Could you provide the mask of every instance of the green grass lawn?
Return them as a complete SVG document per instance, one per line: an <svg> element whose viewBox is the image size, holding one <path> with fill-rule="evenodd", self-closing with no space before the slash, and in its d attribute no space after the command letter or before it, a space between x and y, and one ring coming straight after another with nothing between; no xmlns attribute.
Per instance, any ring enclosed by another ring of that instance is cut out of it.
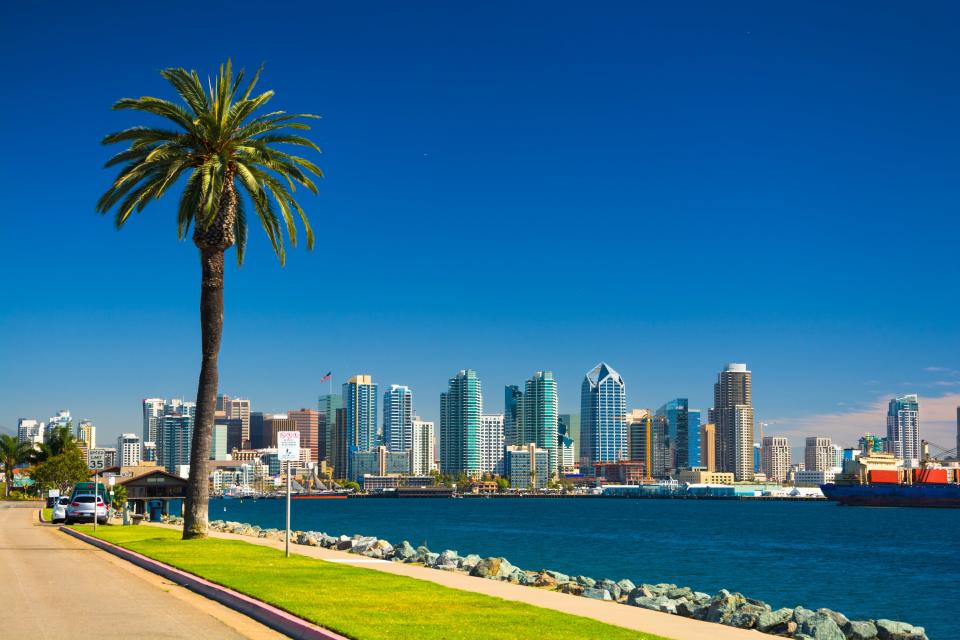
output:
<svg viewBox="0 0 960 640"><path fill-rule="evenodd" d="M50 522L52 518L52 513L53 509L51 508L43 508L42 511L43 515L43 519L48 522Z"/></svg>
<svg viewBox="0 0 960 640"><path fill-rule="evenodd" d="M98 537L272 604L319 625L359 640L378 640L416 638L420 640L462 639L523 639L580 640L596 638L607 640L665 640L660 637L606 624L589 619L488 596L448 588L430 582L293 555L288 560L280 550L237 541L212 538L182 542L177 531L144 526L132 527L98 527ZM74 528L92 535L92 526L82 525Z"/></svg>

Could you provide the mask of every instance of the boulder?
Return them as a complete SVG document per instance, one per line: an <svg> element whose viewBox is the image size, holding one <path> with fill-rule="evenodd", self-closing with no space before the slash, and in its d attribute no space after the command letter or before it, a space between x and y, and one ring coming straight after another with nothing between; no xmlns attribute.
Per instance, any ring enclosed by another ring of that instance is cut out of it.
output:
<svg viewBox="0 0 960 640"><path fill-rule="evenodd" d="M614 600L619 600L621 593L620 588L617 583L610 579L602 579L595 585L599 588L606 589Z"/></svg>
<svg viewBox="0 0 960 640"><path fill-rule="evenodd" d="M700 610L704 608L704 606L693 601L682 599L678 601L677 600L676 609L677 614L689 618L697 618Z"/></svg>
<svg viewBox="0 0 960 640"><path fill-rule="evenodd" d="M878 619L875 623L878 631L877 635L880 640L926 640L925 630L921 627L916 627L904 622L896 621L885 619Z"/></svg>
<svg viewBox="0 0 960 640"><path fill-rule="evenodd" d="M740 607L730 618L727 624L738 628L751 629L756 628L759 622L760 615L768 612L765 608L758 605L754 605L749 603Z"/></svg>
<svg viewBox="0 0 960 640"><path fill-rule="evenodd" d="M438 564L447 565L452 564L455 568L459 566L459 557L458 553L454 550L444 550L438 558Z"/></svg>
<svg viewBox="0 0 960 640"><path fill-rule="evenodd" d="M345 536L341 536L336 545L336 550L344 550L348 551L352 549L354 545L354 539L346 538Z"/></svg>
<svg viewBox="0 0 960 640"><path fill-rule="evenodd" d="M683 598L689 598L693 596L693 591L686 587L681 587L679 588L673 588L666 591L665 595L671 599L676 600Z"/></svg>
<svg viewBox="0 0 960 640"><path fill-rule="evenodd" d="M623 597L625 597L635 589L636 587L633 582L628 579L622 579L616 583L620 590Z"/></svg>
<svg viewBox="0 0 960 640"><path fill-rule="evenodd" d="M459 559L459 568L464 571L470 573L482 559L479 555L474 554L470 554Z"/></svg>
<svg viewBox="0 0 960 640"><path fill-rule="evenodd" d="M539 587L554 588L557 586L557 582L555 578L547 572L541 572L536 575L534 583L535 586Z"/></svg>
<svg viewBox="0 0 960 640"><path fill-rule="evenodd" d="M592 588L596 586L596 581L590 577L584 576L577 576L575 579L576 582L582 586L589 588Z"/></svg>
<svg viewBox="0 0 960 640"><path fill-rule="evenodd" d="M808 616L804 616L803 622L798 622L798 632L816 640L846 640L846 636L840 629L832 617L824 613L818 612L813 612Z"/></svg>
<svg viewBox="0 0 960 640"><path fill-rule="evenodd" d="M628 597L628 604L638 607L658 611L660 606L656 598L653 597L640 595L636 597Z"/></svg>
<svg viewBox="0 0 960 640"><path fill-rule="evenodd" d="M871 621L857 621L849 620L841 628L848 640L873 640L877 637L878 631L877 626Z"/></svg>
<svg viewBox="0 0 960 640"><path fill-rule="evenodd" d="M545 573L546 573L555 579L558 584L562 584L566 583L571 582L571 578L567 575L562 573L550 570L546 570Z"/></svg>
<svg viewBox="0 0 960 640"><path fill-rule="evenodd" d="M423 562L426 566L431 567L436 565L439 558L439 554L434 552L429 552L423 557Z"/></svg>
<svg viewBox="0 0 960 640"><path fill-rule="evenodd" d="M654 594L650 590L646 585L642 585L634 588L628 595L627 600L629 604L633 604L632 601L642 597L647 598L652 598Z"/></svg>
<svg viewBox="0 0 960 640"><path fill-rule="evenodd" d="M601 600L612 600L610 593L605 589L586 587L584 587L581 595L584 597Z"/></svg>
<svg viewBox="0 0 960 640"><path fill-rule="evenodd" d="M816 611L821 614L826 615L832 619L841 630L849 621L847 617L841 613L825 608L821 608Z"/></svg>
<svg viewBox="0 0 960 640"><path fill-rule="evenodd" d="M755 628L765 633L777 634L783 632L786 628L786 623L792 620L794 614L794 610L789 608L782 608L775 611L768 611L760 614Z"/></svg>
<svg viewBox="0 0 960 640"><path fill-rule="evenodd" d="M728 624L731 618L742 605L747 604L742 595L731 593L725 590L722 590L712 598L703 618L708 621L717 623Z"/></svg>
<svg viewBox="0 0 960 640"><path fill-rule="evenodd" d="M405 563L416 556L416 551L407 540L403 540L396 548L395 546L393 557Z"/></svg>
<svg viewBox="0 0 960 640"><path fill-rule="evenodd" d="M425 563L427 556L431 551L425 546L421 545L416 548L416 554L414 560L416 562Z"/></svg>
<svg viewBox="0 0 960 640"><path fill-rule="evenodd" d="M583 595L584 589L585 588L575 582L568 581L561 584L558 590L564 593L578 596Z"/></svg>
<svg viewBox="0 0 960 640"><path fill-rule="evenodd" d="M471 570L470 575L485 578L496 578L500 572L503 559L494 557L488 557L479 561L475 567Z"/></svg>

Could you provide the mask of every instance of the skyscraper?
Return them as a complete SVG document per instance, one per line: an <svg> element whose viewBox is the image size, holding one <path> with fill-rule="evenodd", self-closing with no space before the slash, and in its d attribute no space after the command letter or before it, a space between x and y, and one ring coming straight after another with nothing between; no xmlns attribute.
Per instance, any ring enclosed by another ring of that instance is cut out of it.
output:
<svg viewBox="0 0 960 640"><path fill-rule="evenodd" d="M352 377L342 388L346 422L347 454L347 473L345 477L353 479L356 475L352 469L351 452L356 451L371 451L378 445L377 428L377 385L373 383L371 375L361 374Z"/></svg>
<svg viewBox="0 0 960 640"><path fill-rule="evenodd" d="M666 434L668 450L667 459L667 467L674 471L699 465L700 458L699 431L700 414L698 410L689 411L688 398L677 398L665 404L658 409L656 415L664 417L666 421Z"/></svg>
<svg viewBox="0 0 960 640"><path fill-rule="evenodd" d="M753 444L754 421L751 388L751 373L743 363L730 363L718 376L714 389L714 406L709 413L709 421L716 425L716 443L717 471L733 473L736 481L751 481L754 475Z"/></svg>
<svg viewBox="0 0 960 640"><path fill-rule="evenodd" d="M891 399L888 406L887 423L887 446L896 458L902 459L907 466L914 466L918 463L920 455L919 418L919 402L917 394L910 394L902 397Z"/></svg>
<svg viewBox="0 0 960 640"><path fill-rule="evenodd" d="M136 466L140 464L141 460L141 440L135 433L125 433L120 435L117 440L117 463L121 466Z"/></svg>
<svg viewBox="0 0 960 640"><path fill-rule="evenodd" d="M482 392L481 383L473 369L462 370L454 377L449 380L447 392L441 394L440 422L441 468L443 473L455 475L461 473L476 478L481 476L480 457L480 423L482 412Z"/></svg>
<svg viewBox="0 0 960 640"><path fill-rule="evenodd" d="M384 394L383 405L383 437L385 446L392 452L401 452L410 450L412 446L413 410L412 393L408 386L393 384Z"/></svg>
<svg viewBox="0 0 960 640"><path fill-rule="evenodd" d="M347 416L345 408L339 407L334 410L334 425L330 432L331 436L329 454L329 460L333 467L334 478L348 478L348 461L350 448L348 439Z"/></svg>
<svg viewBox="0 0 960 640"><path fill-rule="evenodd" d="M43 423L33 419L20 418L18 421L18 442L22 443L27 442L35 444L43 444Z"/></svg>
<svg viewBox="0 0 960 640"><path fill-rule="evenodd" d="M805 443L805 451L804 462L806 471L825 471L833 467L834 455L831 438L825 437L807 437Z"/></svg>
<svg viewBox="0 0 960 640"><path fill-rule="evenodd" d="M251 412L250 417L250 449L261 449L270 447L270 435L269 430L265 432L264 423L265 414L262 412Z"/></svg>
<svg viewBox="0 0 960 640"><path fill-rule="evenodd" d="M708 471L712 472L716 470L716 432L714 423L707 422L700 426L700 460L699 465Z"/></svg>
<svg viewBox="0 0 960 640"><path fill-rule="evenodd" d="M410 474L415 475L427 475L434 469L435 454L434 423L429 421L423 421L417 416L413 420Z"/></svg>
<svg viewBox="0 0 960 640"><path fill-rule="evenodd" d="M504 389L504 434L505 446L519 445L522 438L521 433L521 425L523 418L523 410L522 405L523 397L523 393L517 385L507 385Z"/></svg>
<svg viewBox="0 0 960 640"><path fill-rule="evenodd" d="M249 399L235 398L231 398L226 406L226 417L230 419L240 419L241 431L242 447L247 447L251 438L251 403Z"/></svg>
<svg viewBox="0 0 960 640"><path fill-rule="evenodd" d="M76 435L78 442L84 443L87 448L90 449L96 447L96 427L90 420L81 420L78 425Z"/></svg>
<svg viewBox="0 0 960 640"><path fill-rule="evenodd" d="M341 394L326 394L319 396L318 405L320 415L318 448L321 461L325 460L332 465L333 451L333 433L336 423L336 411L343 407L342 398Z"/></svg>
<svg viewBox="0 0 960 640"><path fill-rule="evenodd" d="M504 439L504 425L505 419L503 413L493 415L481 415L479 439L480 445L480 467L482 472L498 475L504 475L504 454L505 450Z"/></svg>
<svg viewBox="0 0 960 640"><path fill-rule="evenodd" d="M176 413L168 413L159 418L157 426L159 438L157 444L157 451L158 463L165 468L168 473L176 474L178 465L189 465L190 463L194 417L188 414Z"/></svg>
<svg viewBox="0 0 960 640"><path fill-rule="evenodd" d="M522 427L524 444L534 443L539 448L548 451L548 462L547 469L550 479L557 475L559 465L557 452L558 442L557 428L558 412L557 383L551 371L538 371L526 382L522 402L523 414Z"/></svg>
<svg viewBox="0 0 960 640"><path fill-rule="evenodd" d="M646 409L635 409L627 414L628 444L629 460L643 463L645 472L649 463L649 477L660 478L668 475L670 449L668 445L667 434L668 424L666 415L650 415L650 411Z"/></svg>
<svg viewBox="0 0 960 640"><path fill-rule="evenodd" d="M616 462L627 458L626 403L625 385L620 375L605 363L600 363L587 373L582 384L581 393L581 427L580 450L581 472L588 475L593 473L593 462Z"/></svg>
<svg viewBox="0 0 960 640"><path fill-rule="evenodd" d="M54 429L61 427L72 428L72 418L69 410L58 410L57 415L49 418L43 433L45 439Z"/></svg>
<svg viewBox="0 0 960 640"><path fill-rule="evenodd" d="M318 462L319 448L318 443L320 414L318 410L302 408L297 411L288 411L287 415L293 424L293 429L300 433L300 445L301 449L309 449L310 453L309 461L314 462Z"/></svg>
<svg viewBox="0 0 960 640"><path fill-rule="evenodd" d="M165 411L166 401L161 398L150 398L142 400L142 442L158 442L158 420L164 415Z"/></svg>
<svg viewBox="0 0 960 640"><path fill-rule="evenodd" d="M768 481L781 483L786 480L791 464L791 453L788 438L780 436L765 436L762 443L761 454L761 470L766 476Z"/></svg>
<svg viewBox="0 0 960 640"><path fill-rule="evenodd" d="M573 471L576 459L574 440L569 422L570 418L570 414L563 414L558 416L558 424L557 428L558 440L558 464L560 472L567 473Z"/></svg>

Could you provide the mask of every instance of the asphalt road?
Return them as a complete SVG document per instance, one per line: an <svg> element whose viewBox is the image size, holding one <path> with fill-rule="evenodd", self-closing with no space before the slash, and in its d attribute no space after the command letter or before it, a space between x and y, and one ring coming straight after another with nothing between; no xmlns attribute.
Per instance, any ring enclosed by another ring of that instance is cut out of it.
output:
<svg viewBox="0 0 960 640"><path fill-rule="evenodd" d="M110 638L143 638L223 640L238 639L274 639L283 637L247 617L62 533L56 527L38 524L38 504L0 502L0 589L4 603L3 636L13 638L54 639Z"/></svg>

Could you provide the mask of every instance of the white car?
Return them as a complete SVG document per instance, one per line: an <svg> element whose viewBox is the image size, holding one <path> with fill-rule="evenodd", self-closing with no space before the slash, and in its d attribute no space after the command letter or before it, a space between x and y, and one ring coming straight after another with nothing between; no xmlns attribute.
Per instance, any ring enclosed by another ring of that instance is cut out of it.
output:
<svg viewBox="0 0 960 640"><path fill-rule="evenodd" d="M66 518L66 511L67 507L70 503L70 498L67 496L62 496L57 499L52 508L52 512L51 521L54 523L58 523L65 522Z"/></svg>

